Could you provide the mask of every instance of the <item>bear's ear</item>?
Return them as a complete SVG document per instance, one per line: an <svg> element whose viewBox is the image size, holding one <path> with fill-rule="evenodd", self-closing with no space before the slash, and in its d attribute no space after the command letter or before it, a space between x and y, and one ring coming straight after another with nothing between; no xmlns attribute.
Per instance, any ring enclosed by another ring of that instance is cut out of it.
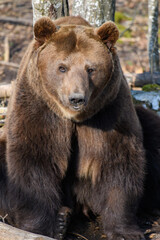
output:
<svg viewBox="0 0 160 240"><path fill-rule="evenodd" d="M56 27L50 18L46 17L43 17L41 18L35 23L34 28L34 33L36 41L41 45L52 36L53 33L56 32Z"/></svg>
<svg viewBox="0 0 160 240"><path fill-rule="evenodd" d="M114 46L119 37L119 31L116 25L111 21L109 21L105 23L97 29L96 28L96 33L107 46L110 50Z"/></svg>

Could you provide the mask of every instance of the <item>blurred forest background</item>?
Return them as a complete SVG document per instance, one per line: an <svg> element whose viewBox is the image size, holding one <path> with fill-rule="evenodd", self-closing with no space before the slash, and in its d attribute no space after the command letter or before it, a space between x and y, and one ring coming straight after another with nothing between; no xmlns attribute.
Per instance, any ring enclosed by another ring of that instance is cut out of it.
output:
<svg viewBox="0 0 160 240"><path fill-rule="evenodd" d="M5 83L9 83L16 78L18 67L24 53L29 43L33 37L32 20L33 22L33 13L31 0L0 0L0 85ZM130 1L126 0L116 0L116 6L115 21L119 29L121 34L116 46L118 51L124 73L132 77L133 76L138 73L149 72L149 61L147 49L148 39L147 40L148 32L148 0L134 0ZM159 32L158 30L159 46L160 44L160 10L159 12ZM70 10L72 7L72 1L70 0Z"/></svg>
<svg viewBox="0 0 160 240"><path fill-rule="evenodd" d="M117 43L117 47L122 66L125 73L133 74L137 73L141 73L145 71L149 71L149 63L147 49L148 20L148 0L134 0L130 1L126 0L116 0L116 8L115 21L118 25L120 32L124 32L121 36ZM0 0L0 62L5 60L15 64L0 65L0 83L5 82L9 82L16 78L17 69L20 62L28 44L33 37L32 24L33 15L32 10L31 0ZM7 17L18 18L20 21L15 22L3 21ZM159 45L160 43L160 26L159 28ZM159 27L160 25L160 12L159 14ZM127 28L127 31L123 31Z"/></svg>

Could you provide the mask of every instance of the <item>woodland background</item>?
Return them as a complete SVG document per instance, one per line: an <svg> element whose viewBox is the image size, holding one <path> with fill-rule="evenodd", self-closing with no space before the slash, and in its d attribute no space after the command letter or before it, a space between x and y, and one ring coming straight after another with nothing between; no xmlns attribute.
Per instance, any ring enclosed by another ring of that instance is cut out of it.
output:
<svg viewBox="0 0 160 240"><path fill-rule="evenodd" d="M126 0L116 0L116 8L115 21L118 25L119 29L122 34L116 45L117 47L123 70L127 74L135 74L149 71L149 64L147 48L148 22L148 0L134 0L130 1ZM31 0L0 0L0 61L8 60L7 61L15 64L11 65L0 64L0 84L8 82L15 79L16 77L18 65L19 64L26 49L33 36L32 21L33 17L32 9ZM16 19L18 18L20 21L15 23L3 20L7 17L12 17ZM160 43L160 26L159 28L159 45ZM160 25L160 12L159 14L159 27ZM125 29L129 29L128 30L124 32Z"/></svg>

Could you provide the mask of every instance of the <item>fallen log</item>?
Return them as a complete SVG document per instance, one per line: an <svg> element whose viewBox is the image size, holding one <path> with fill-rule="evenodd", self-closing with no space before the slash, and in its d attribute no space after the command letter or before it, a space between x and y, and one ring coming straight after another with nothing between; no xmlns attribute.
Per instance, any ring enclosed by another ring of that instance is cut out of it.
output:
<svg viewBox="0 0 160 240"><path fill-rule="evenodd" d="M0 223L0 240L55 240L55 239L44 236L37 234L32 233L25 231L19 229L11 226L5 223L1 222Z"/></svg>
<svg viewBox="0 0 160 240"><path fill-rule="evenodd" d="M1 0L0 5L11 3L13 2L10 0L3 0L5 1Z"/></svg>
<svg viewBox="0 0 160 240"><path fill-rule="evenodd" d="M13 87L12 83L10 84L0 85L0 98L9 97L10 97L12 89L12 85Z"/></svg>
<svg viewBox="0 0 160 240"><path fill-rule="evenodd" d="M19 64L18 64L11 62L4 61L0 61L0 65L7 66L8 67L17 68L18 69L19 68Z"/></svg>
<svg viewBox="0 0 160 240"><path fill-rule="evenodd" d="M32 26L33 26L33 22L31 20L18 18L9 17L1 16L0 18L0 22L4 23L8 23L17 25Z"/></svg>
<svg viewBox="0 0 160 240"><path fill-rule="evenodd" d="M138 74L132 73L124 73L124 77L125 76L128 83L130 87L143 87L144 85L151 84L159 84L160 86L160 72L158 72L151 74L151 72L145 72L143 73Z"/></svg>
<svg viewBox="0 0 160 240"><path fill-rule="evenodd" d="M153 73L153 74L150 72L143 72L145 73L137 74L136 76L133 80L132 85L135 87L141 87L147 84L154 84L152 83L160 84L160 72Z"/></svg>

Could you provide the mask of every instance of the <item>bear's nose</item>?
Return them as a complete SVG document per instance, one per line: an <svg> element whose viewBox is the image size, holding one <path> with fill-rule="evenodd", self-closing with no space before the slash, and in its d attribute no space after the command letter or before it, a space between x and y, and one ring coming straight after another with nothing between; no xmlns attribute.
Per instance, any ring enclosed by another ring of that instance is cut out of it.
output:
<svg viewBox="0 0 160 240"><path fill-rule="evenodd" d="M69 100L70 104L76 107L79 107L81 105L85 105L86 101L85 100L85 96L83 94L77 93L73 93L75 94L71 94L69 97Z"/></svg>

